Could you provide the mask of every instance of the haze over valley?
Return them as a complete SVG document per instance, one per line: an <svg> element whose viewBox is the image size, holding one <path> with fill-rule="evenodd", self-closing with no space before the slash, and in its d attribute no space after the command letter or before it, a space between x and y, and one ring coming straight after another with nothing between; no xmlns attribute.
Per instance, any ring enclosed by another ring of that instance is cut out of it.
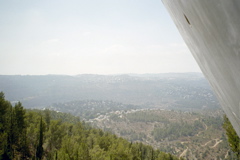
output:
<svg viewBox="0 0 240 160"><path fill-rule="evenodd" d="M56 103L64 103L72 101L92 100L105 101L111 101L125 104L138 105L145 108L161 108L186 110L197 109L195 110L208 109L215 109L220 107L208 83L201 73L168 73L164 74L146 74L112 75L80 75L74 76L56 75L34 76L8 76L0 75L0 88L5 94L10 101L21 101L25 107L43 108L51 106Z"/></svg>
<svg viewBox="0 0 240 160"><path fill-rule="evenodd" d="M135 74L113 75L96 75L88 74L72 76L62 75L41 75L37 76L33 75L0 75L0 88L5 94L6 98L10 100L13 104L19 101L27 108L32 109L50 109L58 112L69 113L78 117L93 126L115 134L125 138L133 142L141 142L152 146L157 149L168 152L178 157L184 157L190 159L210 159L216 157L227 158L230 153L228 147L224 131L222 128L223 118L223 112L216 98L204 76L200 73L165 73L161 74Z"/></svg>

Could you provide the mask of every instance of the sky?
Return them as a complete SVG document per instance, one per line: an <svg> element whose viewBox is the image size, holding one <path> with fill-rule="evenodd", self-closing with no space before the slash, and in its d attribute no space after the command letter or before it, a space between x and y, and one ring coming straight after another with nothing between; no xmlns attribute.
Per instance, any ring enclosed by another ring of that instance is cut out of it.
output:
<svg viewBox="0 0 240 160"><path fill-rule="evenodd" d="M0 0L0 75L34 75L57 74L75 75L80 74L122 74L133 73L142 74L146 73L191 72L201 72L199 68L180 35L175 25L171 19L161 0L67 0L43 0L39 1L31 0Z"/></svg>

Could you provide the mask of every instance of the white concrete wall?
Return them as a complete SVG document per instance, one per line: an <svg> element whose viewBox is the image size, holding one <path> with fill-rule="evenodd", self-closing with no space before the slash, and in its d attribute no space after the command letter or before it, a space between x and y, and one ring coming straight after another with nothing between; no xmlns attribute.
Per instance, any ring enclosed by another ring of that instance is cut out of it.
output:
<svg viewBox="0 0 240 160"><path fill-rule="evenodd" d="M240 137L240 1L238 0L162 0L169 12L179 31L193 55L207 79L208 79L220 102L224 110Z"/></svg>

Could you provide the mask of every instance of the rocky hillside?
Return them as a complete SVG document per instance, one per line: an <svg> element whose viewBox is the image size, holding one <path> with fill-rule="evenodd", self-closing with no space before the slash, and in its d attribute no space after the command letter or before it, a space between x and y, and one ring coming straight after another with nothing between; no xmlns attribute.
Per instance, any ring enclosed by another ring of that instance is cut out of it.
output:
<svg viewBox="0 0 240 160"><path fill-rule="evenodd" d="M110 131L131 141L136 142L141 142L148 144L157 148L173 154L179 157L183 157L187 159L224 159L228 157L229 149L224 132L222 128L222 111L208 112L200 114L195 113L161 110L132 110L130 111L121 111L112 112L104 116L100 116L90 121L94 124L94 125L108 131Z"/></svg>

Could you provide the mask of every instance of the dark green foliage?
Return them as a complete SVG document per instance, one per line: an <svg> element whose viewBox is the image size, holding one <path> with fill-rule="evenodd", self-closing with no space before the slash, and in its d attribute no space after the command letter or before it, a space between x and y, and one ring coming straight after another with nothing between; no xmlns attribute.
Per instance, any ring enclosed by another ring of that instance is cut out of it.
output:
<svg viewBox="0 0 240 160"><path fill-rule="evenodd" d="M26 136L26 127L27 129L25 118L25 110L20 102L18 102L13 108L10 102L9 102L5 100L4 95L1 91L0 96L0 147L0 159L12 159L16 158L20 159L24 159L29 156L29 151L28 144Z"/></svg>
<svg viewBox="0 0 240 160"><path fill-rule="evenodd" d="M240 139L237 134L229 120L226 115L224 115L224 119L223 128L225 129L228 140L229 145L232 151L236 154L238 160L239 158L240 160Z"/></svg>
<svg viewBox="0 0 240 160"><path fill-rule="evenodd" d="M13 109L13 124L12 129L13 127L14 134L11 135L14 137L13 141L17 151L18 151L21 156L19 156L23 159L29 155L29 151L28 144L26 136L27 132L27 127L25 117L26 119L26 112L21 103L19 102L18 102Z"/></svg>
<svg viewBox="0 0 240 160"><path fill-rule="evenodd" d="M7 116L7 113L10 108L10 103L7 101L5 101L4 93L2 92L0 92L0 131L2 134L5 130L6 132L6 127L8 127L3 124L7 123L8 120L6 116Z"/></svg>
<svg viewBox="0 0 240 160"><path fill-rule="evenodd" d="M47 131L48 130L50 125L51 115L50 114L50 110L46 109L44 111L45 116L44 114L45 118L46 126Z"/></svg>
<svg viewBox="0 0 240 160"><path fill-rule="evenodd" d="M42 116L41 118L39 128L39 135L37 149L36 154L36 158L40 160L42 159L43 155L43 132L44 128L43 130Z"/></svg>
<svg viewBox="0 0 240 160"><path fill-rule="evenodd" d="M8 152L9 154L8 147L8 135L7 133L9 129L8 122L9 120L7 114L8 116L8 111L10 108L10 103L6 101L5 101L3 92L0 92L0 157L1 155L0 159L9 159Z"/></svg>
<svg viewBox="0 0 240 160"><path fill-rule="evenodd" d="M9 115L8 113L11 107L10 103L7 101L5 101L5 97L3 92L0 92L0 155L1 155L0 159L7 159L11 158L9 156L9 144L8 146L9 138L8 133L10 128L9 125Z"/></svg>
<svg viewBox="0 0 240 160"><path fill-rule="evenodd" d="M92 128L84 123L79 121L79 118L63 113L58 113L54 111L46 110L45 111L33 110L25 111L21 103L17 103L14 107L7 101L4 98L4 94L0 92L0 112L1 116L0 119L0 160L17 159L35 159L39 160L43 159L64 160L128 160L156 160L160 159L173 160L179 159L171 155L161 152L141 143L129 143L126 139L115 137L117 136L98 129Z"/></svg>

